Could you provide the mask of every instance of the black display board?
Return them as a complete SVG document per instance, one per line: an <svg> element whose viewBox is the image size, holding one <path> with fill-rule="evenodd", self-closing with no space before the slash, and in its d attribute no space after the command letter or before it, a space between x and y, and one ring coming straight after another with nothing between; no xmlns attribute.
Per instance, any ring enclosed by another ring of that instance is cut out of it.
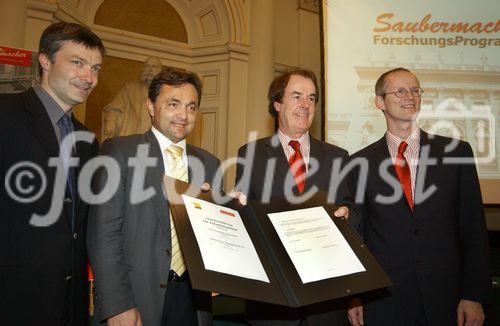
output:
<svg viewBox="0 0 500 326"><path fill-rule="evenodd" d="M344 217L332 219L367 271L303 284L267 214L319 206L323 206L331 217L337 206L327 203L326 193L319 192L303 204L291 204L283 198L273 198L269 204L264 205L252 200L244 207L237 200L227 198L225 206L238 211L269 279L270 283L235 276L205 269L199 247L182 199L182 194L215 203L210 192L203 192L186 183L165 176L165 187L185 262L188 270L193 289L215 292L226 295L286 306L299 307L348 296L392 285L391 281L357 234Z"/></svg>

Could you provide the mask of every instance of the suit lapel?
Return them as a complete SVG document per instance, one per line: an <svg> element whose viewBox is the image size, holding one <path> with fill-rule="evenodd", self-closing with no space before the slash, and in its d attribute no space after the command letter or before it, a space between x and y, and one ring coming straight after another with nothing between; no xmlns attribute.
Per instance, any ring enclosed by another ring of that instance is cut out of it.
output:
<svg viewBox="0 0 500 326"><path fill-rule="evenodd" d="M381 139L376 142L374 147L372 148L373 152L372 157L375 158L374 162L372 163L377 163L374 166L378 167L386 160L391 158L388 148L386 137L385 134ZM392 177L393 176L397 179L397 175L393 164L392 163L388 169L388 171Z"/></svg>
<svg viewBox="0 0 500 326"><path fill-rule="evenodd" d="M51 122L45 108L33 89L29 88L22 96L26 110L32 115L32 120L33 128L37 137L37 140L40 142L48 157L57 157L59 154L59 145Z"/></svg>
<svg viewBox="0 0 500 326"><path fill-rule="evenodd" d="M75 171L76 186L78 190L78 187L80 173L83 167L88 161L91 155L93 155L96 153L92 153L93 144L80 141L76 142L74 151L73 156L79 159L79 163L75 168L74 167ZM83 203L78 195L77 200L75 211L75 230L78 230L85 216L80 216L80 213L79 213ZM75 132L80 131L89 131L84 128L80 124L72 114L72 120ZM95 139L92 141L96 141Z"/></svg>
<svg viewBox="0 0 500 326"><path fill-rule="evenodd" d="M145 184L145 188L151 187L155 190L155 194L152 199L157 218L166 238L170 239L170 231L169 206L164 193L163 180L163 175L165 174L164 167L163 156L161 152L160 147L151 129L144 134L144 143L149 144L150 145L149 152L149 156L157 159L157 166L146 169Z"/></svg>
<svg viewBox="0 0 500 326"><path fill-rule="evenodd" d="M320 141L310 136L310 157L308 167L308 171L312 170L311 169L311 161L314 160L321 165L324 161L323 162L324 156L324 151ZM311 175L308 173L306 180L306 184L305 191L307 191L312 185L316 185L321 184L319 178L326 177L322 175L320 175L319 170L317 172ZM325 170L330 171L331 167ZM331 176L326 176L327 177Z"/></svg>
<svg viewBox="0 0 500 326"><path fill-rule="evenodd" d="M425 170L421 170L423 160L438 159L442 157L442 153L438 153L439 149L435 145L432 138L428 137L430 135L422 130L420 132L420 143L419 162L417 166L415 185L415 189L417 189L418 183L416 182L423 182L420 192L424 192L428 188L432 181L437 179L439 161L435 162L435 164L426 164ZM415 198L415 208L420 205L418 198ZM419 179L424 178L423 181ZM424 156L421 155L425 152Z"/></svg>
<svg viewBox="0 0 500 326"><path fill-rule="evenodd" d="M34 90L31 88L22 94L25 107L32 116L32 124L36 139L41 144L41 148L45 155L43 155L44 162L39 162L43 165L46 165L49 158L55 157L59 157L59 144L52 124L46 110L43 104ZM47 178L50 180L55 180L56 170L57 169L47 168L46 171L48 173ZM78 203L78 199L74 207L74 214L75 230L77 230ZM71 218L65 218L68 229L71 233ZM68 191L66 184L64 190ZM61 216L66 216L62 213L61 211Z"/></svg>
<svg viewBox="0 0 500 326"><path fill-rule="evenodd" d="M287 174L289 170L289 165L282 147L277 134L276 134L271 137L267 138L264 149L269 159L275 159L276 163L274 171L275 175L274 176L275 184L280 185L282 188L285 183L285 179ZM274 147L273 144L278 144ZM260 173L264 173L263 171Z"/></svg>
<svg viewBox="0 0 500 326"><path fill-rule="evenodd" d="M85 144L82 142L76 142L74 151L73 155L79 159L79 163L74 169L75 173L76 189L78 189L79 177L82 166L87 160L85 156L89 154L85 152ZM79 192L77 190L77 195L75 199L77 201L75 204L75 211L74 216L75 230L78 230L81 222L80 215L79 213L82 203L79 196ZM74 116L72 116L73 125L74 127L74 132L84 130L80 128L79 124L75 122Z"/></svg>
<svg viewBox="0 0 500 326"><path fill-rule="evenodd" d="M193 169L194 169L193 163L192 159L196 159L199 163L200 162L202 167L205 167L205 160L196 149L192 146L188 144L186 146L186 154L188 157L188 182L193 184L199 187L205 182L208 182L210 176L208 176L204 173L204 180L193 180L194 176L198 175L198 173L194 173ZM206 172L206 168L205 170L204 172Z"/></svg>

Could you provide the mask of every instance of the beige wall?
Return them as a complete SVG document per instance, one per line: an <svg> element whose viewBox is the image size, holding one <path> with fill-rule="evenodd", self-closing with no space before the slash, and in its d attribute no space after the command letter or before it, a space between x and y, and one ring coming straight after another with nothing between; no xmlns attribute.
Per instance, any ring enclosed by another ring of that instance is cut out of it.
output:
<svg viewBox="0 0 500 326"><path fill-rule="evenodd" d="M134 82L139 80L143 66L143 62L110 56L106 55L103 59L103 68L99 77L99 83L90 95L86 102L85 118L82 122L93 132L97 135L100 140L101 130L101 112L102 108L111 102L118 91L123 87L125 83Z"/></svg>
<svg viewBox="0 0 500 326"><path fill-rule="evenodd" d="M178 42L100 27L93 25L95 16L103 0L87 0L83 1L67 0L0 0L0 44L37 51L39 38L45 27L56 21L68 21L79 22L90 27L103 39L108 51L109 59L124 64L124 68L113 78L113 71L105 68L101 77L109 79L93 94L89 105L83 104L75 108L76 116L98 134L100 120L99 107L113 97L117 87L128 77L135 78L144 59L149 56L158 56L165 65L194 70L199 73L205 85L199 125L191 140L217 155L223 160L236 154L238 148L248 140L248 132L257 130L260 138L272 134L272 121L267 112L267 87L275 74L284 70L296 67L311 69L320 76L320 42L318 13L299 8L299 0L211 0L188 2L181 0L166 0L178 12L186 27L187 41ZM311 132L318 138L321 133L320 114L318 109ZM234 177L234 167L229 169L226 186L231 189ZM498 208L487 212L489 217L498 216ZM498 223L488 222L491 228L499 228ZM487 199L491 197L492 193L482 195Z"/></svg>
<svg viewBox="0 0 500 326"><path fill-rule="evenodd" d="M317 76L319 82L321 70L321 54L319 14L303 9L299 8L299 1L281 0L275 0L275 8L274 39L276 71L280 71L286 69L294 67L298 67L312 70ZM321 112L320 114L321 103L318 104L316 113L311 132L314 136L320 138L321 132Z"/></svg>
<svg viewBox="0 0 500 326"><path fill-rule="evenodd" d="M18 48L24 48L25 26L25 19L27 12L27 5L26 0L9 1L5 0L0 0L0 19L2 26L0 29L0 36L1 44L3 45Z"/></svg>

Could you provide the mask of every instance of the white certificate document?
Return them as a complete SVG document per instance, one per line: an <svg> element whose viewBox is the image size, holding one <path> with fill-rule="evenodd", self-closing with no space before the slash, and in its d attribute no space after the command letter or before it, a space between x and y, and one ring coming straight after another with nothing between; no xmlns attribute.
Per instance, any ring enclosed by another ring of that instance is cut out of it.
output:
<svg viewBox="0 0 500 326"><path fill-rule="evenodd" d="M303 283L307 283L354 273L366 271L361 263L335 224L324 208L320 206L311 208L267 214L271 221L295 267Z"/></svg>
<svg viewBox="0 0 500 326"><path fill-rule="evenodd" d="M183 200L201 253L205 269L269 283L269 280L240 216L238 211L189 196L182 195Z"/></svg>

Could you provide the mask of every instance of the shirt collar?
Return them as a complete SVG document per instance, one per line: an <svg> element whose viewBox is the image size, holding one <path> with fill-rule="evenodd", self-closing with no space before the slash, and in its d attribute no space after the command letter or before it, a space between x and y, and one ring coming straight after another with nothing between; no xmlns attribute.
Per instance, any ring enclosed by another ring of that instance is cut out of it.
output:
<svg viewBox="0 0 500 326"><path fill-rule="evenodd" d="M44 88L40 85L35 85L33 88L39 98L44 106L52 124L55 126L65 113L65 112L61 107ZM70 118L71 116L71 110L67 113Z"/></svg>
<svg viewBox="0 0 500 326"><path fill-rule="evenodd" d="M402 139L395 135L391 133L387 130L386 134L387 142L390 147L394 147L396 151L402 141L406 141L408 145L408 146L411 150L415 150L419 149L420 145L420 134L421 136L420 128L416 128L408 137L407 139Z"/></svg>
<svg viewBox="0 0 500 326"><path fill-rule="evenodd" d="M173 144L173 142L158 130L154 127L152 125L151 130L155 136L159 144L162 153L165 153L165 151L169 146ZM179 142L175 144L174 145L178 146L182 148L183 148L183 153L182 155L183 157L187 155L186 152L186 140L184 139Z"/></svg>
<svg viewBox="0 0 500 326"><path fill-rule="evenodd" d="M387 132L387 137L391 139L393 141L399 144L403 141L407 142L409 146L419 144L420 142L420 128L415 128L411 133L406 139L402 139L397 136L392 134L388 129Z"/></svg>
<svg viewBox="0 0 500 326"><path fill-rule="evenodd" d="M302 149L307 143L308 145L310 140L309 133L308 131L297 139L293 139L281 131L281 129L278 129L279 138L282 143L282 145L287 146L288 146L290 141L293 140L295 140L299 142Z"/></svg>

